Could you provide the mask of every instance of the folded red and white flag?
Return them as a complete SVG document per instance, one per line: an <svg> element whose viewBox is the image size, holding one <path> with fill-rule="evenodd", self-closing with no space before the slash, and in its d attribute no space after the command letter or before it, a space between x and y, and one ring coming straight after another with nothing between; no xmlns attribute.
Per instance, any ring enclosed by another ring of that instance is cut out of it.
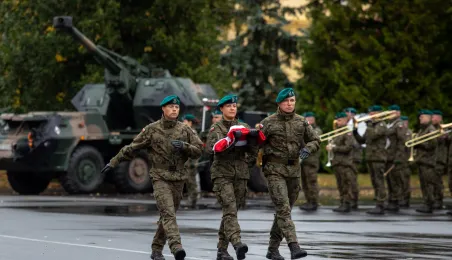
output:
<svg viewBox="0 0 452 260"><path fill-rule="evenodd" d="M241 137L237 141L234 146L245 146L247 143L247 135L249 134L250 130L247 128L241 125L233 125L229 130L226 137L222 139L221 139L214 144L213 149L214 153L221 152L225 151L228 148L235 142L235 138L234 133L237 132L241 132ZM265 137L263 133L259 130L258 138L258 142L259 144L263 143L264 140L265 142Z"/></svg>

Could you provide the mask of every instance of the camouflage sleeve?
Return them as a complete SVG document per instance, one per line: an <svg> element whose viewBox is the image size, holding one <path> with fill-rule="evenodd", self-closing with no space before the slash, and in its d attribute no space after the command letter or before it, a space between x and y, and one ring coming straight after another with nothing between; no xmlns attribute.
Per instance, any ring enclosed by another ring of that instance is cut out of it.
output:
<svg viewBox="0 0 452 260"><path fill-rule="evenodd" d="M305 147L308 149L311 154L316 152L319 150L320 146L320 140L319 136L313 128L305 120L304 124L305 128L304 139L304 141L306 145Z"/></svg>
<svg viewBox="0 0 452 260"><path fill-rule="evenodd" d="M187 130L188 135L189 139L188 137L189 142L184 144L184 145L188 146L184 149L184 151L191 159L197 159L201 156L203 143L202 142L199 138L198 135L189 129L190 130Z"/></svg>
<svg viewBox="0 0 452 260"><path fill-rule="evenodd" d="M386 133L387 129L383 122L378 122L380 123L377 123L372 126L367 126L366 133L366 138L370 138L368 139L373 140L383 137L381 136L386 136Z"/></svg>
<svg viewBox="0 0 452 260"><path fill-rule="evenodd" d="M218 126L217 128L215 125L213 126L212 126L207 136L207 140L206 147L207 151L209 154L213 154L213 147L217 141L224 137L222 135Z"/></svg>
<svg viewBox="0 0 452 260"><path fill-rule="evenodd" d="M125 160L130 160L134 157L133 156L136 151L144 148L150 146L151 142L152 134L150 129L146 127L133 139L133 140L130 144L123 147L116 156L115 156L110 160L110 164L112 167L116 167L119 163Z"/></svg>
<svg viewBox="0 0 452 260"><path fill-rule="evenodd" d="M351 133L348 133L343 136L342 135L343 140L342 144L338 146L333 147L333 152L346 153L350 152L353 150L354 144L353 135L352 137Z"/></svg>
<svg viewBox="0 0 452 260"><path fill-rule="evenodd" d="M401 123L395 127L396 135L397 139L398 147L402 147L396 150L396 153L400 153L395 155L395 158L403 158L404 154L405 143L409 134L408 133L408 128L403 126Z"/></svg>
<svg viewBox="0 0 452 260"><path fill-rule="evenodd" d="M430 140L419 144L417 145L416 146L424 150L430 151L435 150L438 144L438 138L434 138ZM428 131L429 134L431 132L435 130L433 130L432 131Z"/></svg>

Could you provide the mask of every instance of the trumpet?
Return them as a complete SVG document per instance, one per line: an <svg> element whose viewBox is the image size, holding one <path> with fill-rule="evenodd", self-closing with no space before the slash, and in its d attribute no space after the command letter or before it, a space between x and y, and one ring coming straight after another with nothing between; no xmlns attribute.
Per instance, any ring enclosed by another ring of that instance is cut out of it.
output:
<svg viewBox="0 0 452 260"><path fill-rule="evenodd" d="M326 165L324 166L328 167L331 167L331 161L333 160L334 156L333 152L331 150L329 151L328 152L328 161ZM332 139L328 139L328 143L329 145L333 145L334 146L332 141L334 140Z"/></svg>
<svg viewBox="0 0 452 260"><path fill-rule="evenodd" d="M410 156L408 160L409 162L413 162L414 160L414 146L411 146L410 151ZM414 139L416 135L414 132L411 136L411 139Z"/></svg>
<svg viewBox="0 0 452 260"><path fill-rule="evenodd" d="M389 110L391 111L385 111L370 115L365 116L358 119L353 119L355 127L356 128L358 124L365 121L372 120L375 122L378 122L388 120L394 118L395 116L394 110Z"/></svg>
<svg viewBox="0 0 452 260"><path fill-rule="evenodd" d="M452 129L448 129L452 127L452 123L447 123L449 124L441 124L439 129L437 130L421 136L419 136L408 141L405 144L406 147L412 147L417 145L428 141L449 133L452 131Z"/></svg>
<svg viewBox="0 0 452 260"><path fill-rule="evenodd" d="M337 127L337 120L334 120L333 123L333 129L335 129L331 131L323 134L319 136L321 142L325 141L329 141L334 138L341 135L345 134L352 131L354 129L351 129L347 126L346 126L336 129Z"/></svg>

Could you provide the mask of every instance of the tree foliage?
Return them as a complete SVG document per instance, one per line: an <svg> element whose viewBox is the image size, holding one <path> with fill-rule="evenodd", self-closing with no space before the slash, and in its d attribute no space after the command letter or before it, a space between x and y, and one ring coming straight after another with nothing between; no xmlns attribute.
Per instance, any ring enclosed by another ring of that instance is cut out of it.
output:
<svg viewBox="0 0 452 260"><path fill-rule="evenodd" d="M400 0L365 1L357 0L341 1L329 0L311 0L305 7L306 13L312 21L312 26L300 42L300 51L302 55L302 72L304 76L297 84L297 89L300 94L299 110L315 110L318 114L327 118L326 124L330 127L333 114L347 106L354 106L362 112L367 112L366 108L373 104L389 105L395 103L400 105L404 114L411 115L411 119L415 119L416 110L423 108L440 109L450 115L447 110L452 103L450 98L452 73L452 63L450 50L452 43L450 38L451 26L451 14L450 1L442 0L423 1L419 0L408 1Z"/></svg>

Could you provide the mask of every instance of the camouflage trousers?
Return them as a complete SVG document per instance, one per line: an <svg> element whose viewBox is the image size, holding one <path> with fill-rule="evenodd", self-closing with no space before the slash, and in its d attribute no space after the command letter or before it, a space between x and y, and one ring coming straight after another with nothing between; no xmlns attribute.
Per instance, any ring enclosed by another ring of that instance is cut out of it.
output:
<svg viewBox="0 0 452 260"><path fill-rule="evenodd" d="M402 164L402 179L401 177L402 183L402 200L406 202L409 202L411 197L410 178L411 178L412 171L409 165L407 164Z"/></svg>
<svg viewBox="0 0 452 260"><path fill-rule="evenodd" d="M385 163L383 162L368 162L367 164L369 171L371 175L371 179L372 185L374 189L375 199L377 202L377 204L383 204L386 199L385 181L384 179Z"/></svg>
<svg viewBox="0 0 452 260"><path fill-rule="evenodd" d="M447 169L447 165L446 164L438 163L437 161L435 168L437 179L435 182L434 189L434 200L437 201L443 201L444 193L443 175L445 174Z"/></svg>
<svg viewBox="0 0 452 260"><path fill-rule="evenodd" d="M293 178L285 178L279 175L269 175L267 177L269 193L275 206L276 212L270 233L269 248L278 248L284 237L287 243L298 242L296 234L295 226L291 218L291 210L298 197L300 190L300 178L297 177Z"/></svg>
<svg viewBox="0 0 452 260"><path fill-rule="evenodd" d="M420 182L421 189L424 202L427 205L432 205L434 200L434 188L437 181L437 175L434 167L432 166L420 164L418 166Z"/></svg>
<svg viewBox="0 0 452 260"><path fill-rule="evenodd" d="M198 185L196 181L196 177L198 173L196 168L188 168L188 178L186 183L189 200L192 202L196 202L197 201L198 193Z"/></svg>
<svg viewBox="0 0 452 260"><path fill-rule="evenodd" d="M387 185L388 189L388 200L391 201L399 201L399 202L403 200L402 192L403 182L403 171L404 169L402 164L394 164L394 162L386 162L385 172L389 171L385 178L386 180ZM392 166L394 166L391 171L388 170L390 170Z"/></svg>
<svg viewBox="0 0 452 260"><path fill-rule="evenodd" d="M354 174L351 185L353 186L351 188L356 202L357 201L359 200L359 185L358 181L359 171L361 163L362 162L354 162L354 164L356 171L354 171Z"/></svg>
<svg viewBox="0 0 452 260"><path fill-rule="evenodd" d="M241 230L238 221L237 215L238 209L244 204L247 192L247 184L248 180L244 179L237 179L233 177L231 178L222 177L213 179L213 191L215 192L218 202L222 208L222 218L218 234L220 239L216 248L227 249L230 241L233 246L241 241L241 235L240 237Z"/></svg>
<svg viewBox="0 0 452 260"><path fill-rule="evenodd" d="M176 212L179 206L183 196L184 181L175 181L153 180L154 195L160 215L160 218L158 222L158 227L152 243L152 250L161 252L167 240L172 253L176 246L181 244L181 239L176 219Z"/></svg>
<svg viewBox="0 0 452 260"><path fill-rule="evenodd" d="M319 165L303 164L301 166L301 180L302 188L305 198L308 203L312 203L317 204L318 200L319 192L317 174L319 167Z"/></svg>
<svg viewBox="0 0 452 260"><path fill-rule="evenodd" d="M352 203L352 201L356 201L356 198L354 192L353 194L352 184L355 178L355 172L352 167L341 165L337 165L332 168L334 172L336 179L337 186L340 196L340 200L341 204L344 203Z"/></svg>

